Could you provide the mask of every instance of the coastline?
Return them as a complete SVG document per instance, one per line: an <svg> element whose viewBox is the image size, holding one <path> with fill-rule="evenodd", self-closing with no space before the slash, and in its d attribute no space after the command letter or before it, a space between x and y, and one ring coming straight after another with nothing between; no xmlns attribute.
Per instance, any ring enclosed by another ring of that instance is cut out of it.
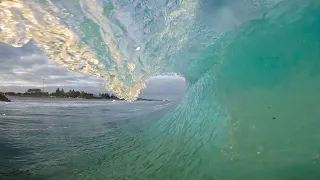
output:
<svg viewBox="0 0 320 180"><path fill-rule="evenodd" d="M80 98L76 98L60 97L48 97L44 96L44 97L26 96L6 96L12 100L20 99L25 100L62 100L79 101L112 101L115 99L92 99ZM118 101L120 100L115 100Z"/></svg>
<svg viewBox="0 0 320 180"><path fill-rule="evenodd" d="M29 96L7 96L10 100L14 101L15 100L53 100L70 101L112 101L125 101L127 100L119 99L103 99L95 98L91 99L83 98L76 98L58 97L51 97L45 96L41 97ZM149 99L139 98L135 101L168 101L166 100L161 100Z"/></svg>

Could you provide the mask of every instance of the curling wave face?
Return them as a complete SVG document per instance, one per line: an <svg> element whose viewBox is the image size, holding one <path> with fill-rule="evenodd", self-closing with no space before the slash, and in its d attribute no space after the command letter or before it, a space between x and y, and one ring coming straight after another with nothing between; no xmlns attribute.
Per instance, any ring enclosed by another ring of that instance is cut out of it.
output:
<svg viewBox="0 0 320 180"><path fill-rule="evenodd" d="M122 98L133 100L137 97L141 89L145 87L144 82L151 77L160 74L171 74L176 75L181 74L188 64L189 57L198 58L197 52L213 44L220 35L245 21L258 16L263 9L276 3L249 2L235 1L237 2L203 1L194 0L157 2L144 0L132 2L131 1L85 0L70 1L50 0L43 1L37 0L30 1L12 0L2 0L0 4L1 21L0 41L16 46L21 46L32 40L53 60L70 70L95 75L104 79L109 89Z"/></svg>
<svg viewBox="0 0 320 180"><path fill-rule="evenodd" d="M24 1L16 0L12 1L6 0L1 2L0 7L0 15L2 20L0 26L0 41L18 47L23 45L32 40L53 60L71 70L94 75L101 77L106 81L108 88L120 97L129 100L133 100L138 96L140 89L144 88L144 82L153 75L164 73L162 72L170 73L170 70L162 71L158 66L162 59L168 58L169 55L179 50L184 43L187 29L183 29L184 32L172 31L171 26L178 26L173 23L179 20L183 20L180 25L184 22L189 21L193 18L189 13L194 14L196 2L185 2L180 4L178 10L172 2L167 2L167 4L157 4L149 6L147 1L137 2L133 4L129 2L116 2L84 0L70 2L56 1ZM177 42L173 45L171 37L184 36ZM165 38L169 40L159 41ZM157 50L160 46L162 50Z"/></svg>

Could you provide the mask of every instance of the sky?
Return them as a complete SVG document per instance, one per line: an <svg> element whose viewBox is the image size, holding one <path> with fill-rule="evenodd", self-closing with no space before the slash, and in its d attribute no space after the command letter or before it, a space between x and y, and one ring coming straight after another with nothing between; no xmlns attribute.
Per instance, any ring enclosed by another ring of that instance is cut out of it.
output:
<svg viewBox="0 0 320 180"><path fill-rule="evenodd" d="M20 48L16 48L0 42L0 91L5 91L24 92L30 88L44 88L44 90L50 92L55 91L56 87L64 88L65 91L71 89L72 89L94 93L103 93L108 92L102 79L92 76L77 73L70 71L47 58L36 46L29 44ZM184 92L185 88L185 83L183 79L170 76L158 76L150 79L147 83L147 88L141 91L141 97L147 98L166 99L170 99L181 96Z"/></svg>

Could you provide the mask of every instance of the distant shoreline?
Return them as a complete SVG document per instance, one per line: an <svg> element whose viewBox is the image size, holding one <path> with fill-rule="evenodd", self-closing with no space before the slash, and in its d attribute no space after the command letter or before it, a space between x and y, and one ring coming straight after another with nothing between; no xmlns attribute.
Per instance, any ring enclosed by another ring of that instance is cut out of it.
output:
<svg viewBox="0 0 320 180"><path fill-rule="evenodd" d="M38 96L13 96L7 95L7 96L9 99L14 101L16 99L28 99L33 100L31 99L38 100L36 99L43 100L66 100L83 101L125 101L127 100L121 99L101 99L97 98L93 99L81 98L77 98L59 97L54 97L42 96L44 97ZM136 102L137 101L169 101L167 100L159 100L153 99L137 98Z"/></svg>
<svg viewBox="0 0 320 180"><path fill-rule="evenodd" d="M26 99L47 99L45 100L52 99L57 99L87 101L93 100L106 101L126 101L126 100L122 98L118 98L116 95L107 93L99 93L99 95L95 95L95 94L82 91L76 91L73 89L69 89L71 90L65 92L63 88L57 88L55 92L44 92L43 88L42 90L38 88L33 88L35 89L28 89L25 93L7 92L0 92L1 93L5 96L7 96L13 99L21 98ZM144 98L138 98L134 101L169 101L167 100L148 99Z"/></svg>
<svg viewBox="0 0 320 180"><path fill-rule="evenodd" d="M45 97L37 96L13 96L7 95L8 98L12 100L19 99L36 99L53 100L67 100L84 101L93 101L91 100L97 101L95 100L102 101L113 101L113 99L92 99L80 98L76 98L60 97L51 97L43 96Z"/></svg>

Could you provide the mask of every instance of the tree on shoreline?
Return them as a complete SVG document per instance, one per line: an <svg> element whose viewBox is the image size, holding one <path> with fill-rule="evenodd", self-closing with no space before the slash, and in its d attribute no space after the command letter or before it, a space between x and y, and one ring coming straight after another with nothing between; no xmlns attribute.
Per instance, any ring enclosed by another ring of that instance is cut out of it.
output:
<svg viewBox="0 0 320 180"><path fill-rule="evenodd" d="M65 93L63 87L60 92L60 95L63 96L64 96Z"/></svg>
<svg viewBox="0 0 320 180"><path fill-rule="evenodd" d="M60 94L60 89L58 87L56 90L56 95L59 96Z"/></svg>

